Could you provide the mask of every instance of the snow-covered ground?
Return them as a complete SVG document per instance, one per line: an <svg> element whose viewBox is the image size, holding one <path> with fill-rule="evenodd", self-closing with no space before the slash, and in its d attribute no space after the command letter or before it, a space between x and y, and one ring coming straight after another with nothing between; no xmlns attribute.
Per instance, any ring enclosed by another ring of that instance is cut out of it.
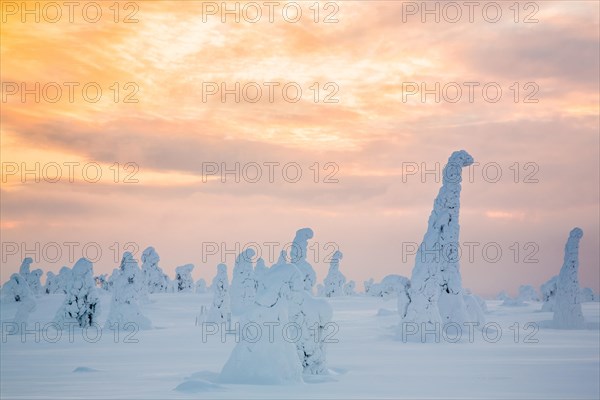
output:
<svg viewBox="0 0 600 400"><path fill-rule="evenodd" d="M585 330L534 329L539 322L552 319L552 313L539 312L542 303L534 302L522 307L502 307L500 301L488 301L487 341L481 331L475 330L472 344L466 326L460 343L450 343L457 331L448 329L446 340L440 335L440 343L403 342L395 333L399 318L396 312L397 300L360 296L331 298L334 325L329 328L330 339L338 342L328 344L327 360L331 373L326 376L305 377L306 383L292 386L236 385L218 383L217 376L233 350L236 335L228 334L224 343L218 333L203 340L203 328L195 323L202 306L209 307L213 294L178 293L170 294L150 294L150 304L141 304L142 312L152 321L153 329L135 332L104 330L96 342L94 327L84 332L89 336L85 341L82 329L75 329L71 339L65 330L59 339L54 329L48 326L62 302L63 295L46 295L38 298L36 310L29 316L29 333L25 336L6 334L16 310L15 303L2 302L0 307L3 330L0 357L0 398L140 398L144 399L159 398L393 398L526 398L549 399L600 398L600 335L599 331L600 303L583 303L583 312L589 327ZM102 293L99 326L104 326L110 307L110 294ZM37 321L41 329L37 335L32 331ZM494 342L499 331L503 336Z"/></svg>

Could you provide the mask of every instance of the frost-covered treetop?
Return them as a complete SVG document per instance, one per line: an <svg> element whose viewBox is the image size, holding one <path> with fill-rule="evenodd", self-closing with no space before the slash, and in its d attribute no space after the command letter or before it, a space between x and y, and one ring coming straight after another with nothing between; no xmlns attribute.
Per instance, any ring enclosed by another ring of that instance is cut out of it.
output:
<svg viewBox="0 0 600 400"><path fill-rule="evenodd" d="M187 264L180 266L176 267L176 273L182 275L191 273L195 267L193 264Z"/></svg>
<svg viewBox="0 0 600 400"><path fill-rule="evenodd" d="M256 262L256 266L255 268L257 272L261 270L266 270L267 268L263 258L258 258Z"/></svg>
<svg viewBox="0 0 600 400"><path fill-rule="evenodd" d="M221 263L217 265L217 273L220 274L227 274L227 265L222 263Z"/></svg>
<svg viewBox="0 0 600 400"><path fill-rule="evenodd" d="M444 169L443 178L443 183L460 183L462 179L462 168L473 164L473 157L464 150L460 150L452 153L452 154L449 158L448 162Z"/></svg>
<svg viewBox="0 0 600 400"><path fill-rule="evenodd" d="M241 252L236 259L235 264L235 266L241 266L245 267L249 266L252 270L252 259L255 255L256 254L254 250L252 248L248 248Z"/></svg>
<svg viewBox="0 0 600 400"><path fill-rule="evenodd" d="M19 274L23 276L28 275L30 272L30 266L33 262L32 258L28 257L27 257L25 258L24 258L20 267Z"/></svg>
<svg viewBox="0 0 600 400"><path fill-rule="evenodd" d="M578 268L579 260L578 261L579 248L579 244L580 240L583 236L583 230L577 227L570 231L569 237L565 245L564 262L563 270L572 269Z"/></svg>
<svg viewBox="0 0 600 400"><path fill-rule="evenodd" d="M334 254L331 260L330 265L330 266L335 268L339 268L339 263L342 258L343 260L343 253L338 250L337 250Z"/></svg>
<svg viewBox="0 0 600 400"><path fill-rule="evenodd" d="M80 258L75 264L72 269L73 274L77 276L83 276L87 274L88 273L92 274L93 268L92 262L85 258Z"/></svg>
<svg viewBox="0 0 600 400"><path fill-rule="evenodd" d="M580 240L583 236L583 230L577 227L570 231L569 237L565 246L565 251L564 260L565 264L568 261L572 262L578 258L579 244Z"/></svg>
<svg viewBox="0 0 600 400"><path fill-rule="evenodd" d="M272 268L279 265L286 265L287 263L287 254L286 250L282 250L276 263L272 266Z"/></svg>
<svg viewBox="0 0 600 400"><path fill-rule="evenodd" d="M301 260L305 260L307 255L308 240L313 238L314 234L312 229L308 228L302 228L297 231L292 246L290 253L290 257L291 261L295 263Z"/></svg>
<svg viewBox="0 0 600 400"><path fill-rule="evenodd" d="M160 260L160 258L154 247L150 246L151 247L146 248L142 254L141 258L143 263L146 264L157 264Z"/></svg>
<svg viewBox="0 0 600 400"><path fill-rule="evenodd" d="M133 268L137 269L138 267L137 262L134 258L131 252L124 252L120 266L121 271L125 271L131 268Z"/></svg>

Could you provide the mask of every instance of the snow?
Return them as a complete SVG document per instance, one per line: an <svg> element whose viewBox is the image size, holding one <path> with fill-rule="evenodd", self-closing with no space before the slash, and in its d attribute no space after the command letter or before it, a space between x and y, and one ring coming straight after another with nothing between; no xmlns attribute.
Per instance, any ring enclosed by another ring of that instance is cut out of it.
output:
<svg viewBox="0 0 600 400"><path fill-rule="evenodd" d="M22 343L20 335L8 335L2 340L0 352L0 398L175 399L207 398L218 399L301 399L310 398L325 399L392 398L396 399L441 398L598 399L600 395L600 333L598 329L564 330L542 328L529 339L537 339L538 343L527 343L524 338L534 330L523 328L527 322L539 323L552 318L552 313L540 312L541 303L533 303L517 308L499 307L500 301L488 301L487 323L497 323L502 329L502 337L495 343L484 341L481 332L476 332L472 344L467 340L457 343L404 343L393 338L398 315L376 316L380 308L395 310L396 300L365 296L338 297L329 299L339 330L331 336L339 341L328 344L327 357L330 375L304 378L305 383L280 386L218 383L217 378L236 344L230 335L223 344L220 335L209 336L203 343L200 327L193 324L200 304L210 305L212 294L178 293L158 293L149 295L152 302L145 311L158 329L140 331L130 338L137 339L137 344L124 341L131 332L121 332L116 344L114 330L103 330L101 339L94 343L84 340L81 332L76 331L71 343L66 330L59 341L52 343L43 338L54 336L51 327L37 340L31 332ZM63 302L64 294L46 295L29 317L29 330L37 321L43 328ZM583 314L588 322L598 324L600 317L600 302L582 303ZM1 301L0 310L3 326L14 316L17 303ZM108 313L112 294L101 291L99 323L103 325ZM515 330L510 328L516 323L520 326L519 341L515 343ZM72 373L78 367L93 369L93 373Z"/></svg>

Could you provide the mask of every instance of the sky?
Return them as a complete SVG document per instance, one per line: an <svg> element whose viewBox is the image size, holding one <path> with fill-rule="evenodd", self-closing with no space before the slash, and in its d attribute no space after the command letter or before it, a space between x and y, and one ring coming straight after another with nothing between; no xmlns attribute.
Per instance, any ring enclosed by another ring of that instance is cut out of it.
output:
<svg viewBox="0 0 600 400"><path fill-rule="evenodd" d="M296 230L308 226L315 232L308 257L322 282L333 250L342 250L341 271L361 289L363 281L392 274L410 276L414 261L414 247L423 240L434 199L441 185L441 171L452 151L466 149L478 164L464 171L460 214L463 286L483 296L493 296L503 289L514 295L522 284L538 286L559 272L569 231L578 225L585 232L580 247L580 284L600 291L600 236L599 3L592 1L478 2L471 8L464 3L372 1L227 2L169 1L78 2L71 8L63 3L2 1L1 46L1 252L0 281L5 282L27 256L34 258L33 267L55 272L85 255L93 261L95 274L111 273L127 249L139 259L144 248L154 246L161 257L160 266L173 277L176 265L195 264L194 277L212 280L218 263L225 262L232 271L236 251L253 246L270 266L282 249L288 249Z"/></svg>

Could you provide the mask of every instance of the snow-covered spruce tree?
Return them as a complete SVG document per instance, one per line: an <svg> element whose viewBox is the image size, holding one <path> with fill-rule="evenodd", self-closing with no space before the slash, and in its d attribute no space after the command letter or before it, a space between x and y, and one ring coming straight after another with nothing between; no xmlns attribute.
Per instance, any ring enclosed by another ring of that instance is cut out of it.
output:
<svg viewBox="0 0 600 400"><path fill-rule="evenodd" d="M100 304L93 276L93 266L91 262L85 258L81 258L76 262L71 271L71 278L66 285L66 294L64 302L56 314L54 321L60 325L67 323L75 322L82 328L86 328L96 323L99 313Z"/></svg>
<svg viewBox="0 0 600 400"><path fill-rule="evenodd" d="M240 253L236 259L232 278L230 294L231 298L231 307L233 315L243 315L254 303L257 287L254 277L254 272L252 262L255 252L253 249L249 248Z"/></svg>
<svg viewBox="0 0 600 400"><path fill-rule="evenodd" d="M344 295L344 284L346 283L346 279L344 275L340 272L339 267L339 262L343 257L343 253L336 251L333 256L330 263L330 267L327 275L324 281L324 292L326 297L335 297Z"/></svg>
<svg viewBox="0 0 600 400"><path fill-rule="evenodd" d="M243 318L241 325L253 323L263 327L267 324L273 325L273 331L268 334L264 331L257 341L243 336L241 341L235 347L220 376L221 382L238 383L282 384L302 382L302 374L322 374L327 372L323 327L331 320L332 309L325 300L315 299L305 288L304 273L292 263L288 263L286 251L282 251L276 264L271 267L265 276L265 285L260 287L256 295L254 305ZM295 327L301 331L296 332L288 327Z"/></svg>
<svg viewBox="0 0 600 400"><path fill-rule="evenodd" d="M484 316L488 311L486 301L481 297L477 295L472 293L470 289L464 289L464 298L467 309L469 315ZM476 308L469 304L472 300L477 303L479 309ZM484 319L480 319L479 321L482 325L484 323ZM475 319L471 319L471 321L478 321Z"/></svg>
<svg viewBox="0 0 600 400"><path fill-rule="evenodd" d="M326 300L314 298L311 293L312 287L308 288L307 282L307 270L299 268L293 263L289 264L286 263L287 254L282 250L277 266L278 269L283 269L290 265L297 268L301 275L305 290L293 292L290 301L289 317L291 322L297 324L301 329L301 333L299 338L296 342L298 356L302 363L304 373L313 375L318 374L326 374L328 371L326 365L326 345L325 341L326 335L325 329L332 319L332 308ZM311 269L310 264L306 263Z"/></svg>
<svg viewBox="0 0 600 400"><path fill-rule="evenodd" d="M43 287L41 283L41 278L43 274L43 270L39 269L36 269L32 271L31 272L27 278L28 284L31 291L33 295L38 295L42 293L43 291Z"/></svg>
<svg viewBox="0 0 600 400"><path fill-rule="evenodd" d="M303 278L305 289L312 293L312 289L316 282L316 274L311 264L306 261L308 248L308 240L315 236L311 228L302 228L297 231L290 251L290 262L296 265L299 270L303 274Z"/></svg>
<svg viewBox="0 0 600 400"><path fill-rule="evenodd" d="M111 275L112 287L112 296L111 305L108 317L105 324L105 329L132 329L131 324L135 325L139 329L151 329L151 321L141 313L139 306L139 299L144 283L140 268L130 252L125 252L122 259L119 269Z"/></svg>
<svg viewBox="0 0 600 400"><path fill-rule="evenodd" d="M44 287L44 292L45 294L49 294L62 293L60 286L59 280L59 276L54 274L52 271L48 271L46 275L46 279Z"/></svg>
<svg viewBox="0 0 600 400"><path fill-rule="evenodd" d="M481 325L485 324L485 311L487 311L487 307L484 300L478 296L475 295L466 290L463 297L465 304L467 313L469 317L469 322L477 322Z"/></svg>
<svg viewBox="0 0 600 400"><path fill-rule="evenodd" d="M227 274L227 267L224 263L217 266L217 273L212 282L213 300L205 322L220 323L227 322L228 315L231 315L228 275Z"/></svg>
<svg viewBox="0 0 600 400"><path fill-rule="evenodd" d="M371 296L377 297L381 297L385 299L392 298L396 296L406 290L410 285L410 280L402 275L391 274L384 277L380 283L370 283L368 293Z"/></svg>
<svg viewBox="0 0 600 400"><path fill-rule="evenodd" d="M496 300L504 301L505 300L510 299L510 297L506 291L502 291L496 295Z"/></svg>
<svg viewBox="0 0 600 400"><path fill-rule="evenodd" d="M323 284L317 284L316 287L316 296L319 297L324 297L325 295L325 288Z"/></svg>
<svg viewBox="0 0 600 400"><path fill-rule="evenodd" d="M63 266L60 270L58 276L58 293L67 293L67 284L71 281L72 277L72 271L69 267Z"/></svg>
<svg viewBox="0 0 600 400"><path fill-rule="evenodd" d="M371 278L367 281L363 281L364 291L365 294L371 295L371 290L374 284L374 280L375 279Z"/></svg>
<svg viewBox="0 0 600 400"><path fill-rule="evenodd" d="M265 263L264 259L262 258L258 258L256 262L256 265L254 271L254 278L256 282L257 288L263 285L264 285L263 278L269 270Z"/></svg>
<svg viewBox="0 0 600 400"><path fill-rule="evenodd" d="M343 289L344 291L344 295L347 296L352 296L356 295L355 288L356 284L355 281L352 280L345 284Z"/></svg>
<svg viewBox="0 0 600 400"><path fill-rule="evenodd" d="M558 274L549 279L548 281L541 285L540 290L542 298L543 303L541 311L544 312L552 312L554 305L557 286L558 278Z"/></svg>
<svg viewBox="0 0 600 400"><path fill-rule="evenodd" d="M539 296L537 292L533 286L529 285L521 285L519 288L518 298L523 301L540 301Z"/></svg>
<svg viewBox="0 0 600 400"><path fill-rule="evenodd" d="M43 275L43 271L41 269L37 269L32 271L31 272L30 267L33 261L29 256L23 260L19 270L19 275L27 281L30 291L34 295L42 294L41 276Z"/></svg>
<svg viewBox="0 0 600 400"><path fill-rule="evenodd" d="M301 334L299 338L296 342L298 356L302 362L303 370L305 374L315 375L328 374L326 359L326 344L325 339L327 336L326 328L332 319L332 309L326 300L313 297L311 293L305 290L303 292L294 294L289 312L290 316L290 322L298 324L301 328Z"/></svg>
<svg viewBox="0 0 600 400"><path fill-rule="evenodd" d="M109 291L112 292L115 286L115 284L118 280L121 273L121 272L120 268L114 268L109 278L108 279L108 283Z"/></svg>
<svg viewBox="0 0 600 400"><path fill-rule="evenodd" d="M143 252L141 257L142 261L142 270L145 285L148 289L148 293L158 293L167 291L168 277L159 266L158 263L160 259L159 255L153 247L148 247Z"/></svg>
<svg viewBox="0 0 600 400"><path fill-rule="evenodd" d="M582 303L587 302L591 302L595 301L595 296L592 288L586 287L587 288L582 288L580 291L580 302Z"/></svg>
<svg viewBox="0 0 600 400"><path fill-rule="evenodd" d="M396 285L395 290L397 296L398 312L400 316L404 316L406 314L407 308L410 302L409 292L411 283L410 284L410 280L404 277L400 277Z"/></svg>
<svg viewBox="0 0 600 400"><path fill-rule="evenodd" d="M22 301L23 295L31 294L27 281L21 274L15 273L11 275L11 277L2 287L2 294L5 302L18 302Z"/></svg>
<svg viewBox="0 0 600 400"><path fill-rule="evenodd" d="M24 258L20 266L19 271L19 275L25 279L27 280L27 278L30 273L30 267L33 262L33 259L29 257L25 257L27 258Z"/></svg>
<svg viewBox="0 0 600 400"><path fill-rule="evenodd" d="M442 186L434 202L433 210L429 218L427 231L417 253L411 279L410 302L401 321L419 324L420 328L423 323L430 329L437 324L444 324L452 322L461 325L469 319L463 297L458 253L459 235L460 230L459 223L460 198L462 175L462 169L473 163L473 159L465 150L453 152L443 170L443 181Z"/></svg>
<svg viewBox="0 0 600 400"><path fill-rule="evenodd" d="M195 292L200 294L202 293L206 293L207 291L207 287L206 282L204 279L200 278L195 284Z"/></svg>
<svg viewBox="0 0 600 400"><path fill-rule="evenodd" d="M564 262L558 277L556 296L554 306L553 326L558 329L581 329L585 327L585 323L579 298L579 292L580 290L578 278L579 260L579 242L583 235L583 231L579 228L574 228L570 233L565 247Z"/></svg>
<svg viewBox="0 0 600 400"><path fill-rule="evenodd" d="M17 327L12 333L17 334L21 332L26 326L29 315L36 307L35 297L31 291L27 282L20 274L15 273L5 285L3 289L4 295L6 300L12 302L18 302L17 310L13 320Z"/></svg>
<svg viewBox="0 0 600 400"><path fill-rule="evenodd" d="M192 272L194 268L194 264L185 264L187 265L180 266L176 268L176 274L177 292L194 292L194 282L192 276Z"/></svg>
<svg viewBox="0 0 600 400"><path fill-rule="evenodd" d="M243 336L234 348L219 377L219 381L225 383L250 384L286 384L301 383L303 368L301 360L298 356L297 349L293 342L285 339L290 335L284 337L284 329L290 321L289 311L294 295L300 296L304 289L303 274L293 265L288 263L280 256L279 261L269 269L263 278L265 284L260 286L256 295L255 303L241 321L241 327L257 324L263 329L262 334L256 339ZM271 332L265 332L266 323L273 327Z"/></svg>

